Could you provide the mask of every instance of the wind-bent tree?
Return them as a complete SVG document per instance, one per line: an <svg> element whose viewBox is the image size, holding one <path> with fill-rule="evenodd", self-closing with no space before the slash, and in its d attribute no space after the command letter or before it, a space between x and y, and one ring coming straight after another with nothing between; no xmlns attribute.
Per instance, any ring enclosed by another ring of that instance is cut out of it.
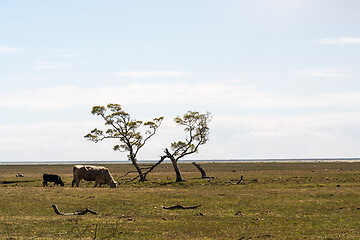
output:
<svg viewBox="0 0 360 240"><path fill-rule="evenodd" d="M185 141L181 141L173 142L171 145L172 153L166 147L165 152L165 157L169 158L173 164L174 170L176 174L176 182L183 181L178 165L178 160L188 155L199 152L198 151L199 146L204 144L208 141L209 131L208 123L211 121L211 114L208 112L204 114L200 114L199 112L188 111L183 117L177 117L173 120L180 126L185 126L184 130L187 134Z"/></svg>
<svg viewBox="0 0 360 240"><path fill-rule="evenodd" d="M146 174L143 173L143 169L138 165L137 159L137 155L139 151L152 136L154 136L164 117L154 118L153 121L144 122L132 119L129 114L122 109L121 105L117 104L108 104L106 108L103 106L94 106L92 110L93 115L101 116L105 120L105 124L109 127L105 132L96 128L84 137L96 143L105 139L117 139L121 142L113 147L113 151L128 152L128 158L136 169L140 181L146 181ZM140 131L140 127L145 127L147 130ZM110 111L109 115L106 111Z"/></svg>

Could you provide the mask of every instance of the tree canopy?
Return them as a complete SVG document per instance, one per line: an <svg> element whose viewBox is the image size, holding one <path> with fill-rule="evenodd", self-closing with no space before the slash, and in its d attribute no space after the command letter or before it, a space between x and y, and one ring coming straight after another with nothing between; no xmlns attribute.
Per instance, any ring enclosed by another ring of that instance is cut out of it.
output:
<svg viewBox="0 0 360 240"><path fill-rule="evenodd" d="M144 122L137 120L131 118L130 114L124 111L121 105L111 103L106 106L94 106L91 113L102 118L105 122L106 130L94 129L84 136L87 139L96 143L108 139L116 139L120 142L113 146L113 151L128 152L127 156L134 166L138 175L134 180L138 177L140 181L145 181L147 174L167 158L171 159L176 175L176 181L183 181L180 171L177 164L178 160L183 158L188 155L198 152L199 146L204 144L208 141L209 133L209 129L208 124L211 120L211 115L209 112L202 114L195 111L189 111L181 117L177 116L174 120L177 125L184 127L184 131L186 132L186 136L184 140L176 141L170 144L171 151L165 148L165 155L161 156L159 161L150 167L145 168L141 168L137 161L137 156L140 150L152 136L154 136L161 124L164 118L162 117L155 118L151 121Z"/></svg>
<svg viewBox="0 0 360 240"><path fill-rule="evenodd" d="M141 168L139 166L137 162L137 155L140 150L151 137L154 136L157 130L162 123L163 117L154 118L153 121L149 121L145 122L137 120L131 118L129 113L125 112L119 104L108 104L107 107L101 106L95 106L91 109L93 115L101 116L105 121L105 125L109 128L105 131L96 128L83 137L96 143L105 139L118 139L120 143L113 146L113 151L128 152L127 156L137 170L141 181L146 180Z"/></svg>
<svg viewBox="0 0 360 240"><path fill-rule="evenodd" d="M209 133L209 129L208 124L211 120L211 114L208 112L204 114L194 111L189 111L181 117L177 116L174 120L178 126L183 126L186 133L186 137L184 141L179 141L171 143L172 153L166 147L165 152L166 156L172 161L174 169L176 173L176 182L183 181L180 171L177 164L178 160L188 155L199 152L198 151L199 146L204 144L208 141Z"/></svg>

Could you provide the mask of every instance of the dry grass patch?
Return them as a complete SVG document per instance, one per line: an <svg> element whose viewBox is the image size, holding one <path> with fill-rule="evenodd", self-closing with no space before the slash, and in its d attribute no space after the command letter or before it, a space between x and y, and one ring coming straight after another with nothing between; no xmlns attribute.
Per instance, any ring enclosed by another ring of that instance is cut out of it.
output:
<svg viewBox="0 0 360 240"><path fill-rule="evenodd" d="M197 179L201 175L192 164L179 165L188 181L174 184L174 175L169 164L161 165L149 178L149 182L120 184L118 189L102 188L93 188L93 183L82 183L80 188L70 188L72 177L72 165L6 166L0 169L0 181L18 181L13 183L0 184L0 236L4 239L188 239L312 239L317 238L326 239L360 239L360 163L340 163L333 163L211 163L201 164L212 179ZM59 173L65 182L65 187L42 187L42 172ZM133 168L129 165L107 165L117 181L121 183L133 177L120 178L125 173ZM97 211L99 215L88 214L81 216L57 216L50 205L57 205L62 212L74 212L88 208ZM172 206L177 204L187 206L202 205L194 209L184 209L166 210L161 206ZM13 177L18 172L24 173L24 178ZM243 174L244 180L241 184L236 184Z"/></svg>

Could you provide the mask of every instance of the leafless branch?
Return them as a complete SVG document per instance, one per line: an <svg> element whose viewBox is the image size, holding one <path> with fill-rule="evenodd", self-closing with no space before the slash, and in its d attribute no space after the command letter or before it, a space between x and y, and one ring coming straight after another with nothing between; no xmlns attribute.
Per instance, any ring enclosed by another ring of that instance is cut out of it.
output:
<svg viewBox="0 0 360 240"><path fill-rule="evenodd" d="M73 213L64 213L60 212L60 211L56 205L55 203L53 206L52 204L52 206L54 210L57 215L63 215L67 216L76 215L83 215L89 212L90 213L98 215L96 214L99 214L95 211L91 210L87 208L85 210Z"/></svg>
<svg viewBox="0 0 360 240"><path fill-rule="evenodd" d="M168 207L162 206L164 209L172 210L175 209L194 209L199 207L202 205L189 206L185 207L181 205L175 205L173 206Z"/></svg>

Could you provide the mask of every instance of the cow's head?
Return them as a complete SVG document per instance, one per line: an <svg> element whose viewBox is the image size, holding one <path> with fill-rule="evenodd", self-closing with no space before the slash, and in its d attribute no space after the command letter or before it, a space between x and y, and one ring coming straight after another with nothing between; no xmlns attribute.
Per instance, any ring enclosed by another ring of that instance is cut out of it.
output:
<svg viewBox="0 0 360 240"><path fill-rule="evenodd" d="M58 178L57 182L62 186L64 186L64 184L61 178L60 177L59 175Z"/></svg>
<svg viewBox="0 0 360 240"><path fill-rule="evenodd" d="M117 188L117 182L113 181L111 181L110 184L110 188Z"/></svg>

